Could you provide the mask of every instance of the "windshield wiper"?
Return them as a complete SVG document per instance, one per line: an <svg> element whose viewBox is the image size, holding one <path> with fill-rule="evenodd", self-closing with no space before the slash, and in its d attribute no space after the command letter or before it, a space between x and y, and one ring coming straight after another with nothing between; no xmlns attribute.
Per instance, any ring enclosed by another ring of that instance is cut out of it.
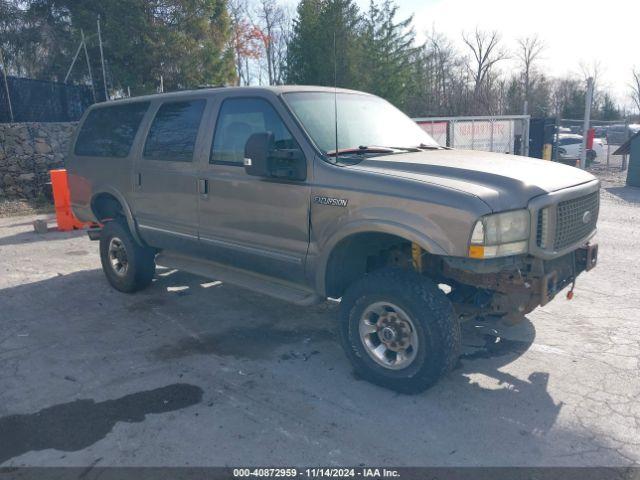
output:
<svg viewBox="0 0 640 480"><path fill-rule="evenodd" d="M415 153L424 150L431 149L435 150L444 148L437 145L428 145L423 143L414 147L379 146L363 146L353 147L330 151L326 152L327 157L337 157L341 155L349 155L363 156L367 154L391 154L405 152Z"/></svg>
<svg viewBox="0 0 640 480"><path fill-rule="evenodd" d="M438 150L443 148L442 146L438 145L430 145L422 143L416 147L417 149L422 150Z"/></svg>
<svg viewBox="0 0 640 480"><path fill-rule="evenodd" d="M394 149L390 147L364 146L357 147L353 147L330 151L326 152L326 155L331 157L342 154L364 154L371 153L376 154L393 153Z"/></svg>
<svg viewBox="0 0 640 480"><path fill-rule="evenodd" d="M419 152L421 148L422 147L399 147L393 146L395 147L386 147L396 151L415 152Z"/></svg>

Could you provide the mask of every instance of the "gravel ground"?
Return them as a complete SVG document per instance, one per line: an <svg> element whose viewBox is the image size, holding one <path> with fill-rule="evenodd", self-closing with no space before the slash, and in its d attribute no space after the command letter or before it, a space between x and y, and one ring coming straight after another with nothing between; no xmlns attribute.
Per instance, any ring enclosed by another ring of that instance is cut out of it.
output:
<svg viewBox="0 0 640 480"><path fill-rule="evenodd" d="M35 234L31 226L34 216L0 218L0 466L213 465L467 465L588 466L640 464L640 321L639 249L640 245L640 190L622 186L621 176L612 174L604 178L599 226L600 264L595 270L580 277L571 303L562 296L531 314L519 325L501 330L499 342L485 325L466 324L464 330L464 354L458 368L432 389L418 396L402 396L355 379L335 337L336 304L299 308L224 284L173 271L160 270L151 288L134 296L117 293L108 286L100 270L96 242L90 242L82 232Z"/></svg>
<svg viewBox="0 0 640 480"><path fill-rule="evenodd" d="M53 213L54 209L53 205L40 202L36 203L18 199L4 199L0 198L0 218L31 215L46 214Z"/></svg>

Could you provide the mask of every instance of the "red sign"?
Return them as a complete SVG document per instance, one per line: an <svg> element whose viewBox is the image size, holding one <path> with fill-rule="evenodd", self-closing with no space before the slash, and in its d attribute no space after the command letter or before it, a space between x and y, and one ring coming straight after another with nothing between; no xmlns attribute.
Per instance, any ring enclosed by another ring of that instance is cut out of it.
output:
<svg viewBox="0 0 640 480"><path fill-rule="evenodd" d="M435 122L421 121L417 122L419 126L429 134L438 144L443 146L447 146L447 134L448 122Z"/></svg>

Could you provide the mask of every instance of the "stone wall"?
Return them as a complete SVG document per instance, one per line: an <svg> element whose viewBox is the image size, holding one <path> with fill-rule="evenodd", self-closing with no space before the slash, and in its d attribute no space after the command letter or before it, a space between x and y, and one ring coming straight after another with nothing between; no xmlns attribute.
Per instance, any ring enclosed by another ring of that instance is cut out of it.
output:
<svg viewBox="0 0 640 480"><path fill-rule="evenodd" d="M64 161L76 123L0 123L0 198L13 198L36 199L44 195L46 183L50 181L48 170L64 167Z"/></svg>

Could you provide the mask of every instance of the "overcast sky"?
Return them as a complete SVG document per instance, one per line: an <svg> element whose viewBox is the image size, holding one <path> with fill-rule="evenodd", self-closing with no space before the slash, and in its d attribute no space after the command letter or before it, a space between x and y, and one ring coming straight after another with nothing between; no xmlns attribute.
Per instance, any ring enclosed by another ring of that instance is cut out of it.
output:
<svg viewBox="0 0 640 480"><path fill-rule="evenodd" d="M403 18L413 14L415 28L419 40L423 40L426 32L434 28L457 42L458 47L462 50L461 35L462 30L472 32L476 26L486 30L499 30L506 48L515 49L515 39L537 33L546 46L540 66L551 75L558 76L573 73L582 78L581 62L591 67L595 61L600 62L600 84L609 87L619 103L630 106L631 67L640 67L640 0L510 0L396 0ZM368 8L369 0L356 0L362 9ZM508 70L514 66L504 61L501 68Z"/></svg>

